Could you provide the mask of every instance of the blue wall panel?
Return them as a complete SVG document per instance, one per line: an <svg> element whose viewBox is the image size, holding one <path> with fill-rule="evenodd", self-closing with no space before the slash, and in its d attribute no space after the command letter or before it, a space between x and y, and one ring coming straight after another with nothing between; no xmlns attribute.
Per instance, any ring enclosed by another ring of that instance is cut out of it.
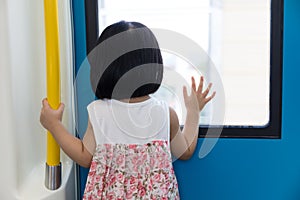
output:
<svg viewBox="0 0 300 200"><path fill-rule="evenodd" d="M83 96L79 94L81 94L82 88L79 84L78 77L78 72L80 71L80 67L83 67L82 63L86 63L86 38L85 19L84 0L72 0L73 11L74 41L75 49L74 54L75 52L75 79L74 83L76 95L75 97L76 107L76 135L82 139L86 126L87 120L86 108L82 101L83 100L79 98ZM82 199L82 195L85 187L86 179L88 173L88 169L81 167L77 165L77 177L79 181L78 194L81 200ZM90 84L87 81L86 84Z"/></svg>

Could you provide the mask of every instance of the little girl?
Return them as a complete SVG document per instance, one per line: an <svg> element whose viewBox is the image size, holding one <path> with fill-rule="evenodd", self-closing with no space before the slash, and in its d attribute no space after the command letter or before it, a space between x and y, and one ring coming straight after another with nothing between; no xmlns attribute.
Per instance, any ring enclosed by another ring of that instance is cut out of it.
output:
<svg viewBox="0 0 300 200"><path fill-rule="evenodd" d="M91 81L92 87L98 99L89 104L87 108L89 118L86 132L82 141L69 133L61 122L65 104L61 104L57 110L51 109L46 98L42 102L43 106L41 112L40 121L43 126L50 131L57 142L68 156L83 167L90 167L83 199L179 199L179 195L177 181L173 170L171 153L177 158L185 160L190 158L193 154L197 145L199 113L208 102L215 96L215 91L211 96L207 96L212 84L203 92L203 77L200 78L200 82L197 88L193 77L191 78L192 86L191 94L187 95L187 89L183 86L183 94L187 114L183 130L181 130L176 112L164 102L151 96L160 86L163 74L163 65L161 53L154 34L147 27L140 23L122 21L111 25L104 30L99 38L98 45L90 61L91 67ZM113 54L129 48L129 50L124 52L115 59L111 60Z"/></svg>

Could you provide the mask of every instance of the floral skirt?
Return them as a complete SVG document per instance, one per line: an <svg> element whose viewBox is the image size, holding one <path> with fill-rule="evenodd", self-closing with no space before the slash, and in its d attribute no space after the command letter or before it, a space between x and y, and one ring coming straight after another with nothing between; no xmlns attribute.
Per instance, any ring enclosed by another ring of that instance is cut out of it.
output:
<svg viewBox="0 0 300 200"><path fill-rule="evenodd" d="M158 140L145 144L105 144L97 145L96 151L93 158L88 176L87 182L83 198L85 200L106 199L104 200L143 199L159 200L168 199L175 200L179 199L178 184L173 170L171 153L167 141Z"/></svg>

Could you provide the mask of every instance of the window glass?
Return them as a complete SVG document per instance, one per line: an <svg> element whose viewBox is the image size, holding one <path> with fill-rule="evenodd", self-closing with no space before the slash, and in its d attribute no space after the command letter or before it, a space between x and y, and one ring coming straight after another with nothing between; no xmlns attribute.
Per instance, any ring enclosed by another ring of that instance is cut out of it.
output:
<svg viewBox="0 0 300 200"><path fill-rule="evenodd" d="M270 42L271 12L270 10L271 4L270 0L191 0L187 1L171 0L147 0L143 1L137 0L98 0L98 16L99 28L98 33L100 34L106 26L121 20L141 22L151 28L160 28L175 31L184 35L194 41L205 50L213 62L219 73L223 84L225 96L226 108L224 125L233 126L263 126L267 125L269 121L270 99ZM177 55L163 51L163 57L166 70L174 70L181 74L187 82L190 82L190 76L194 75L198 81L200 74L196 72L189 62ZM177 98L169 92L167 88L162 87L157 95L167 100L170 104L177 112L182 124L183 120L182 106ZM212 105L208 105L202 113L200 124L210 124ZM182 88L172 88L181 93Z"/></svg>

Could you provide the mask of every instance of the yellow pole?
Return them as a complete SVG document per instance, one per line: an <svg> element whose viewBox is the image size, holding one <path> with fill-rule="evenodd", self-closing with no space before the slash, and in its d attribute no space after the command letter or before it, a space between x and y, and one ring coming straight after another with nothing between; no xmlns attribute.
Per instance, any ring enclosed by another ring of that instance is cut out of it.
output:
<svg viewBox="0 0 300 200"><path fill-rule="evenodd" d="M60 102L60 67L59 38L58 21L57 0L44 0L44 6L45 26L46 50L47 84L47 98L50 105L53 109L58 109ZM60 169L60 148L50 132L47 132L47 154L46 167L50 167L50 171L58 165ZM53 187L52 180L47 180L48 178L53 179L58 179L57 175L52 176L53 172L49 172L49 169L46 168L46 178L45 183L47 188L52 189L56 189L60 186L55 183ZM48 172L51 175L47 175Z"/></svg>

